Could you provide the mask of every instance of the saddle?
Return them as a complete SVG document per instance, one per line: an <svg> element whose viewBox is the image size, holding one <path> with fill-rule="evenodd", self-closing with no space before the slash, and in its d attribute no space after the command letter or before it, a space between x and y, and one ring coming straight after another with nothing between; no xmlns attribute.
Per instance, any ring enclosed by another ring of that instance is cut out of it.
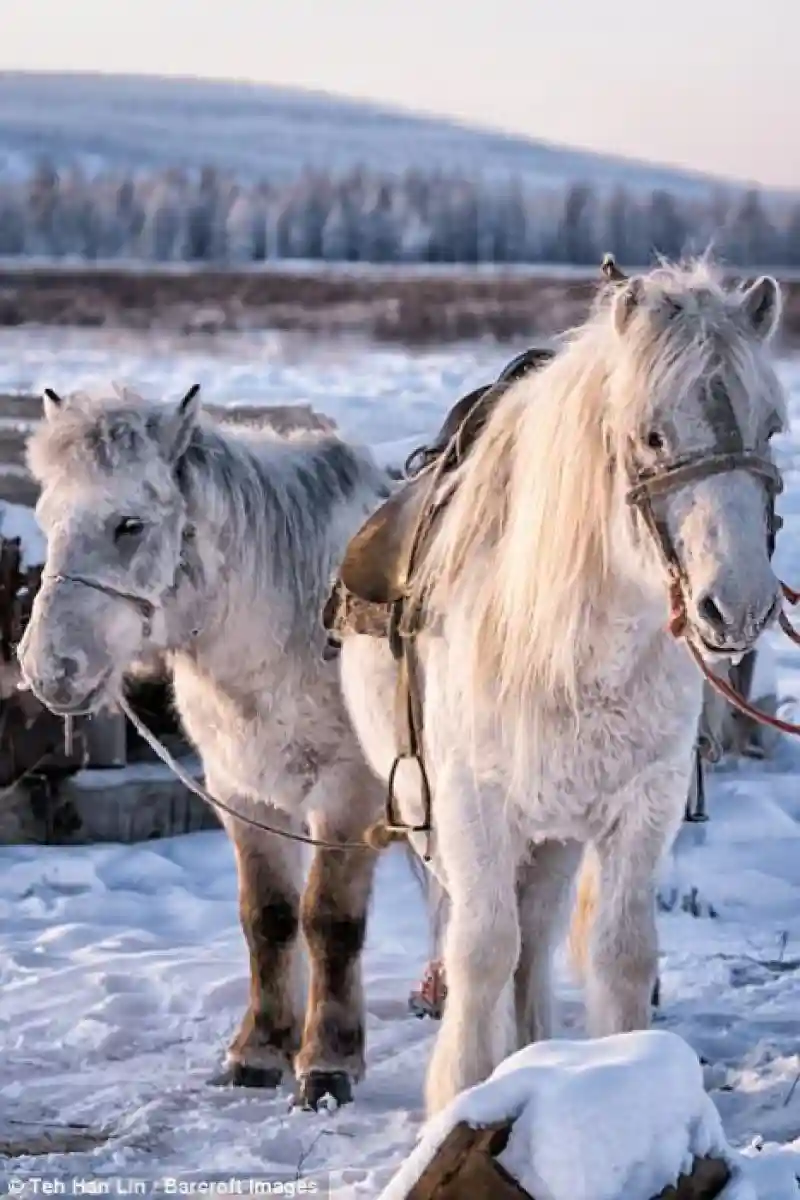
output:
<svg viewBox="0 0 800 1200"><path fill-rule="evenodd" d="M340 570L321 617L328 636L326 659L339 655L342 637L351 632L387 639L398 666L397 693L397 752L388 780L384 817L366 832L365 841L377 851L413 832L431 834L431 792L422 753L423 727L422 693L415 639L420 615L417 605L408 605L410 576L428 535L448 500L433 500L438 483L461 464L475 446L498 401L513 383L553 359L555 351L533 347L513 359L493 384L475 389L453 406L433 441L415 450L405 462L406 483L369 518L348 544ZM423 823L411 826L395 822L394 776L404 758L418 762L424 816ZM424 859L429 859L430 841Z"/></svg>
<svg viewBox="0 0 800 1200"><path fill-rule="evenodd" d="M337 582L345 593L368 605L377 605L383 609L402 599L407 590L409 573L413 563L415 539L427 515L425 511L434 470L438 481L461 464L477 442L498 401L511 385L552 359L555 351L536 347L525 351L510 362L494 383L473 390L451 408L441 428L432 442L413 451L405 463L406 483L367 520L348 545Z"/></svg>

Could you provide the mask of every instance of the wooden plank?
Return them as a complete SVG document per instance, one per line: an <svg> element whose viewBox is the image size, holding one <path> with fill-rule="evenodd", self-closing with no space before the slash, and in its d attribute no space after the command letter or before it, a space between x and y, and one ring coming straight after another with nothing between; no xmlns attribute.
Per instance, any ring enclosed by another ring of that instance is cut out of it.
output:
<svg viewBox="0 0 800 1200"><path fill-rule="evenodd" d="M205 410L215 418L261 422L266 420L280 430L292 428L335 428L331 419L315 411L310 404L285 404L254 405L234 402L229 405L214 403L204 405ZM0 393L0 420L15 421L28 428L40 420L42 413L42 396L19 393Z"/></svg>
<svg viewBox="0 0 800 1200"><path fill-rule="evenodd" d="M41 397L21 394L0 393L0 500L10 503L34 506L39 492L24 467L26 442L41 417L42 407ZM336 423L307 404L271 405L234 404L230 405L209 404L206 410L213 418L235 424L268 425L280 433L297 430L332 432Z"/></svg>
<svg viewBox="0 0 800 1200"><path fill-rule="evenodd" d="M33 507L37 502L39 491L37 486L24 468L20 467L0 465L0 500L13 504Z"/></svg>
<svg viewBox="0 0 800 1200"><path fill-rule="evenodd" d="M496 1159L508 1143L513 1124L512 1120L477 1129L462 1121L452 1129L407 1195L406 1200L536 1200ZM694 1159L692 1171L661 1191L653 1200L716 1200L730 1179L729 1169L723 1160L712 1157Z"/></svg>
<svg viewBox="0 0 800 1200"><path fill-rule="evenodd" d="M160 763L130 764L122 770L86 770L62 781L59 787L59 803L69 807L76 822L71 832L65 832L58 838L59 844L84 844L101 842L132 843L220 827L214 810L193 794ZM200 766L195 759L183 759L183 765L195 779L202 778Z"/></svg>
<svg viewBox="0 0 800 1200"><path fill-rule="evenodd" d="M450 1132L431 1161L408 1193L407 1200L536 1200L495 1160L505 1147L513 1124L511 1120L478 1129L460 1121Z"/></svg>
<svg viewBox="0 0 800 1200"><path fill-rule="evenodd" d="M703 1157L694 1159L693 1169L689 1175L681 1175L675 1185L671 1185L662 1190L654 1200L716 1200L729 1181L730 1173L726 1163L722 1160L711 1157Z"/></svg>

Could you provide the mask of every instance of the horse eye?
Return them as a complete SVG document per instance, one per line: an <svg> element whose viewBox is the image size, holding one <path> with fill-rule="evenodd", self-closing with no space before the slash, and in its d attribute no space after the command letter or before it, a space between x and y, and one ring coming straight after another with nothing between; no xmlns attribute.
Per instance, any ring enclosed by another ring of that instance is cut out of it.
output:
<svg viewBox="0 0 800 1200"><path fill-rule="evenodd" d="M114 530L114 537L115 543L126 538L134 538L140 536L144 530L144 523L141 519L134 517L126 517L119 521Z"/></svg>
<svg viewBox="0 0 800 1200"><path fill-rule="evenodd" d="M645 443L649 449L656 451L663 450L665 443L663 435L656 429L648 431L645 437Z"/></svg>

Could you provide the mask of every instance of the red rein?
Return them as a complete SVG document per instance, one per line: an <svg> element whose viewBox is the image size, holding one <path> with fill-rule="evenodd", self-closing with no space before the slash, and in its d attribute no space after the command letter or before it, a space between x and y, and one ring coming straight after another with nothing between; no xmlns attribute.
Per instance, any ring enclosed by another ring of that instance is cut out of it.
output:
<svg viewBox="0 0 800 1200"><path fill-rule="evenodd" d="M715 674L706 663L697 647L686 636L687 621L680 583L676 578L670 588L670 610L668 629L675 638L684 638L688 650L706 680L734 707L757 722L788 734L800 736L800 725L763 712L752 705L727 682ZM783 610L779 617L780 627L795 644L800 645L800 633L793 626ZM800 602L800 593L781 582L782 592L789 603L794 606Z"/></svg>

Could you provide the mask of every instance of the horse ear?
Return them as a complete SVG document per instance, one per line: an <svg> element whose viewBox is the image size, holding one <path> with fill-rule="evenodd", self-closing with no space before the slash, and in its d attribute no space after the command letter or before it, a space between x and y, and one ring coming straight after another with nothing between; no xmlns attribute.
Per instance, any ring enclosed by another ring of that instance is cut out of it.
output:
<svg viewBox="0 0 800 1200"><path fill-rule="evenodd" d="M643 298L644 291L641 279L633 276L624 286L620 286L612 301L612 318L615 329L620 336L624 333L633 315Z"/></svg>
<svg viewBox="0 0 800 1200"><path fill-rule="evenodd" d="M614 255L606 252L601 263L601 273L606 281L615 284L626 282L629 277L622 272L618 266Z"/></svg>
<svg viewBox="0 0 800 1200"><path fill-rule="evenodd" d="M56 393L53 389L45 388L43 395L43 410L45 418L49 422L53 422L66 406L64 399Z"/></svg>
<svg viewBox="0 0 800 1200"><path fill-rule="evenodd" d="M175 461L181 457L187 448L198 419L200 410L200 402L199 398L200 384L193 384L179 403L175 411L166 420L163 434L166 452L171 461Z"/></svg>
<svg viewBox="0 0 800 1200"><path fill-rule="evenodd" d="M741 304L744 313L752 329L760 340L767 342L774 336L780 322L782 310L782 299L780 287L777 281L771 276L761 276L743 293Z"/></svg>

